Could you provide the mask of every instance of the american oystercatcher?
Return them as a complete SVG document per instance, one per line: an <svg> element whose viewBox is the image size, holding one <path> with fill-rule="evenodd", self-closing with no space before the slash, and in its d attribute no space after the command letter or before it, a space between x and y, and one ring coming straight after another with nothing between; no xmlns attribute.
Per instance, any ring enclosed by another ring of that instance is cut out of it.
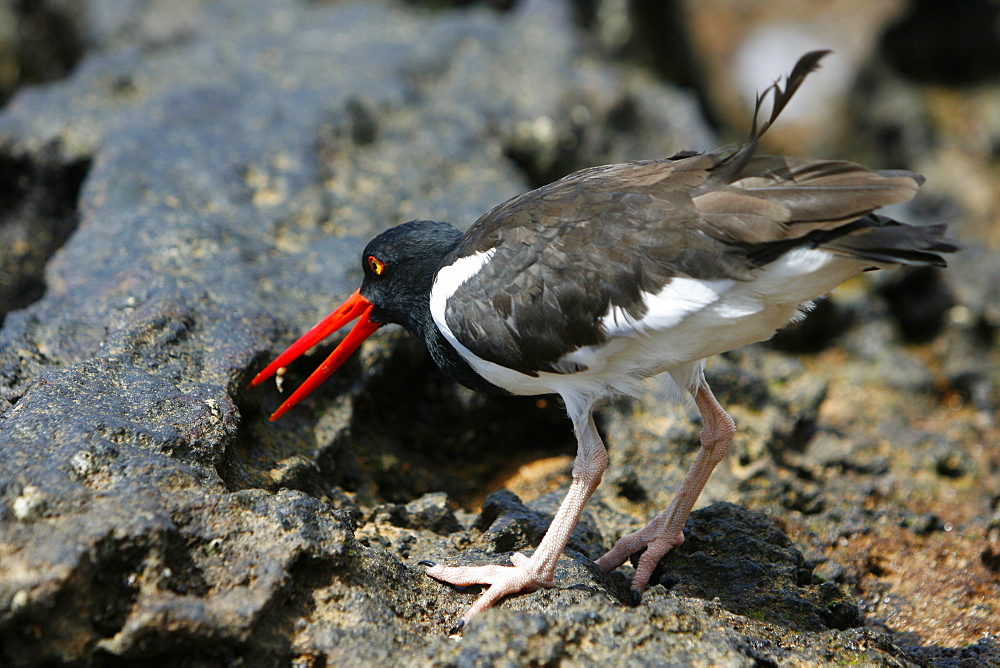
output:
<svg viewBox="0 0 1000 668"><path fill-rule="evenodd" d="M588 168L498 205L463 233L446 223L414 220L383 232L361 254L364 277L360 289L277 358L251 381L257 385L355 317L357 324L316 371L270 417L274 421L327 379L378 326L396 322L420 338L443 373L473 389L520 395L558 394L563 400L579 443L572 483L544 538L531 556L513 554L510 566L450 567L421 561L432 578L457 585L485 584L489 587L462 617L455 630L508 594L553 586L557 561L583 508L600 482L609 459L592 417L593 402L614 393L636 394L644 379L659 375L680 394L690 392L702 417L701 446L672 503L638 532L624 537L596 563L608 572L642 551L630 588L637 604L660 557L683 541L683 524L710 475L728 448L736 426L712 394L703 374L704 358L767 338L801 313L801 306L863 270L894 265L946 265L941 256L962 246L944 237L944 225L916 227L873 213L879 207L912 199L923 178L908 171L875 171L853 162L753 154L759 137L771 126L801 83L827 52L817 51L802 56L782 87L778 81L759 95L748 142L704 153L682 152L670 158ZM761 102L770 94L773 104L769 119L758 127Z"/></svg>

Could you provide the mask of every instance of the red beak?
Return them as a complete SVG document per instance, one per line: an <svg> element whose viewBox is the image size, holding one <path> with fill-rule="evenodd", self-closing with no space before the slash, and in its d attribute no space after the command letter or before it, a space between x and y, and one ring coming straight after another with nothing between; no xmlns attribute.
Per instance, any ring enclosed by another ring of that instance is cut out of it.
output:
<svg viewBox="0 0 1000 668"><path fill-rule="evenodd" d="M251 381L250 386L256 386L266 380L332 333L356 318L360 318L349 333L327 358L287 400L271 415L270 420L274 421L298 403L332 375L359 346L369 336L381 325L368 320L373 305L360 294L358 290L340 306L301 337L280 355Z"/></svg>

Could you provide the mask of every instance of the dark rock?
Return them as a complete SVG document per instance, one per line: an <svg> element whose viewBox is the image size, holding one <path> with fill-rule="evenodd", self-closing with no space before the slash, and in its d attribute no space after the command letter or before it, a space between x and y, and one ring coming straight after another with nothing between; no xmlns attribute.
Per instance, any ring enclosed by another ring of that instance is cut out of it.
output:
<svg viewBox="0 0 1000 668"><path fill-rule="evenodd" d="M431 587L418 573L400 579L402 564L375 548L349 548L351 519L300 493L277 489L291 483L349 507L341 492L322 483L322 473L341 466L353 407L375 369L356 369L270 433L263 418L278 400L273 393L243 390L251 368L306 326L357 280L356 253L370 235L411 212L466 223L525 186L516 168L497 160L518 124L554 117L567 102L600 117L631 92L604 84L582 87L571 34L550 5L515 20L476 12L426 17L387 6L240 3L193 3L177 13L119 15L95 3L87 39L102 44L62 86L22 92L0 118L0 146L11 168L5 207L46 231L46 218L80 225L47 267L45 296L25 310L10 312L0 333L0 427L5 555L0 571L2 645L6 661L85 661L101 656L218 660L252 651L264 662L287 659L293 643L337 663L337 641L373 632L383 636L401 609L413 620L426 614L390 587ZM643 122L628 133L653 156L670 153L700 129L665 140L669 111L692 103L665 90L641 93ZM345 634L343 624L317 621L300 638L290 629L304 621L312 589L329 590L331 577L345 583L349 609L365 609L373 624ZM456 529L453 515L432 502L406 510L414 524L445 532ZM354 480L367 480L371 461L354 460ZM19 266L15 279L38 282L40 271ZM385 644L350 659L387 658ZM553 25L543 42L531 37L541 21ZM356 597L372 587L395 601ZM321 405L329 412L318 423L304 412ZM42 261L68 234L54 234ZM386 15L397 27L387 50Z"/></svg>
<svg viewBox="0 0 1000 668"><path fill-rule="evenodd" d="M31 3L3 0L0 4L0 72L0 106L4 105L19 86L59 80L70 72L83 55L84 47L78 28L83 3L75 0L41 0Z"/></svg>
<svg viewBox="0 0 1000 668"><path fill-rule="evenodd" d="M996 394L998 371L994 365L984 364L984 360L988 360L995 345L997 328L989 324L984 314L976 315L969 306L961 305L952 311L951 318L952 324L945 331L942 337L945 347L943 371L947 378L947 387L943 388L953 406L956 399L962 404L969 404L982 414L985 421L991 422L1000 402L1000 398Z"/></svg>
<svg viewBox="0 0 1000 668"><path fill-rule="evenodd" d="M904 76L922 82L949 85L973 85L987 80L1000 78L1000 40L994 27L1000 19L1000 8L986 0L969 0L947 7L933 0L909 0L905 13L886 29L879 46L887 60Z"/></svg>
<svg viewBox="0 0 1000 668"><path fill-rule="evenodd" d="M516 495L506 489L491 493L484 501L481 515L474 526L482 532L490 550L496 553L510 552L527 549L538 544L551 522L552 514L530 508L522 503ZM555 509L550 501L545 509L553 514ZM579 537L579 527L574 533Z"/></svg>
<svg viewBox="0 0 1000 668"><path fill-rule="evenodd" d="M448 502L447 495L443 493L432 493L423 496L407 504L406 509L410 516L410 522L413 527L432 531L441 534L449 534L460 530L461 526Z"/></svg>
<svg viewBox="0 0 1000 668"><path fill-rule="evenodd" d="M438 534L447 535L460 530L461 526L449 505L447 495L443 493L429 493L405 505L386 504L376 507L373 511L372 521L379 523L389 523L398 527L412 529L424 529Z"/></svg>
<svg viewBox="0 0 1000 668"><path fill-rule="evenodd" d="M718 601L721 606L731 612L755 619L764 619L797 631L816 631L827 628L845 629L860 626L862 622L859 608L840 588L831 583L819 584L806 565L800 552L794 548L786 535L769 519L732 504L721 503L693 512L685 528L685 542L662 559L660 566L672 582L671 590L674 594Z"/></svg>
<svg viewBox="0 0 1000 668"><path fill-rule="evenodd" d="M592 507L586 508L576 525L569 539L568 548L579 552L594 560L600 557L607 549L605 540L598 528L598 524L592 517L592 512L601 510L599 504L595 503ZM540 496L527 504L528 508L535 512L542 513L545 518L546 528L555 515L562 500L567 490L563 489Z"/></svg>
<svg viewBox="0 0 1000 668"><path fill-rule="evenodd" d="M936 455L935 470L938 475L944 476L950 478L959 478L966 475L974 469L974 465L969 456L963 449L946 448Z"/></svg>
<svg viewBox="0 0 1000 668"><path fill-rule="evenodd" d="M778 350L800 353L817 353L832 344L835 339L849 329L857 316L849 309L832 298L824 298L815 301L812 307L806 311L802 320L785 326L770 339L768 345Z"/></svg>
<svg viewBox="0 0 1000 668"><path fill-rule="evenodd" d="M986 538L986 545L984 546L980 556L983 563L988 569L996 573L1000 573L1000 521L996 521L988 528Z"/></svg>
<svg viewBox="0 0 1000 668"><path fill-rule="evenodd" d="M735 365L713 364L711 368L706 370L706 377L717 399L725 406L736 404L744 405L756 410L761 410L771 399L766 383L761 376L749 372Z"/></svg>
<svg viewBox="0 0 1000 668"><path fill-rule="evenodd" d="M16 157L0 154L0 325L9 311L26 306L40 297L44 290L43 274L47 261L77 227L76 203L81 184L89 166L86 159L64 163L59 159L59 149L53 145L41 155Z"/></svg>
<svg viewBox="0 0 1000 668"><path fill-rule="evenodd" d="M929 341L939 333L944 325L947 312L955 303L949 287L944 281L941 271L935 268L924 268L912 269L904 268L897 272L879 288L879 292L889 303L890 311L896 320L904 340L915 343Z"/></svg>
<svg viewBox="0 0 1000 668"><path fill-rule="evenodd" d="M79 511L51 517L47 532L30 531L32 524L13 527L25 540L21 555L5 559L5 568L21 568L24 580L3 582L5 642L5 656L17 666L46 661L74 661L96 650L123 657L152 657L187 645L192 656L211 652L211 645L235 647L254 635L265 611L281 597L296 566L309 561L334 566L345 562L350 534L343 521L316 501L298 493L243 492L235 495L213 494L174 475L174 487L135 483L135 496L127 507L111 494L93 500ZM261 637L259 647L274 652L274 638ZM24 559L31 554L49 554L48 561L34 563ZM169 493L174 501L171 511L163 495Z"/></svg>
<svg viewBox="0 0 1000 668"><path fill-rule="evenodd" d="M987 246L978 244L969 247L959 255L949 268L949 280L954 286L963 308L958 313L966 326L970 326L982 344L990 344L1000 328L1000 300L995 299L1000 287L1000 256ZM996 140L1000 144L1000 133Z"/></svg>
<svg viewBox="0 0 1000 668"><path fill-rule="evenodd" d="M536 531L531 526L540 524L538 514L531 511L527 508L516 494L507 490L500 490L490 494L484 499L481 512L475 526L481 531L487 531L501 518L505 518L502 524L522 523L528 531ZM540 538L544 530L543 526L536 537Z"/></svg>
<svg viewBox="0 0 1000 668"><path fill-rule="evenodd" d="M919 516L909 516L904 519L902 525L910 529L919 535L927 535L934 532L945 530L946 526L939 517L931 513L927 513Z"/></svg>
<svg viewBox="0 0 1000 668"><path fill-rule="evenodd" d="M883 320L870 320L855 330L844 342L843 347L866 362L867 366L856 369L858 383L865 374L870 374L884 384L895 389L912 395L929 394L934 393L936 385L934 374L924 361L911 350L891 345L895 338L888 323Z"/></svg>
<svg viewBox="0 0 1000 668"><path fill-rule="evenodd" d="M643 502L648 500L648 493L641 483L638 475L634 468L629 467L622 471L614 482L614 484L617 489L617 494L633 502Z"/></svg>

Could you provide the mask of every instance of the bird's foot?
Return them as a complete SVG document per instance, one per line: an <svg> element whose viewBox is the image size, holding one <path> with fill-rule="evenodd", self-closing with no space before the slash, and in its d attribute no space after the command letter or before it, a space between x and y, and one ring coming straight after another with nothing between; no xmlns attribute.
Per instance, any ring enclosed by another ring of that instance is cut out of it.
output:
<svg viewBox="0 0 1000 668"><path fill-rule="evenodd" d="M547 573L541 559L536 560L537 552L530 558L520 553L513 554L511 558L512 566L487 565L483 566L441 566L428 561L420 561L421 565L425 566L427 575L439 581L458 586L479 585L488 585L487 589L462 617L456 626L452 629L451 634L457 634L473 617L489 608L503 597L517 593L534 591L540 588L549 588L555 585L552 573Z"/></svg>
<svg viewBox="0 0 1000 668"><path fill-rule="evenodd" d="M634 554L641 553L631 585L631 594L633 606L638 604L653 572L661 558L684 541L683 533L679 530L665 532L662 524L654 519L644 528L620 539L611 550L596 561L597 565L607 573L622 565Z"/></svg>

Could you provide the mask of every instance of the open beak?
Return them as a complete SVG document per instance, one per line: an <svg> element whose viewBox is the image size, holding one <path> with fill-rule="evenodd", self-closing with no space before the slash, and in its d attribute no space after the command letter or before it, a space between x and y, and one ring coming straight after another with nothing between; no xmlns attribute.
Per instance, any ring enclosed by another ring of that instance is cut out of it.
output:
<svg viewBox="0 0 1000 668"><path fill-rule="evenodd" d="M360 318L353 328L321 365L291 395L270 417L271 422L276 420L293 407L331 376L360 345L369 336L382 325L369 321L372 304L362 296L359 289L339 307L312 328L289 347L251 381L250 386L256 386L271 377L323 339L356 318Z"/></svg>

